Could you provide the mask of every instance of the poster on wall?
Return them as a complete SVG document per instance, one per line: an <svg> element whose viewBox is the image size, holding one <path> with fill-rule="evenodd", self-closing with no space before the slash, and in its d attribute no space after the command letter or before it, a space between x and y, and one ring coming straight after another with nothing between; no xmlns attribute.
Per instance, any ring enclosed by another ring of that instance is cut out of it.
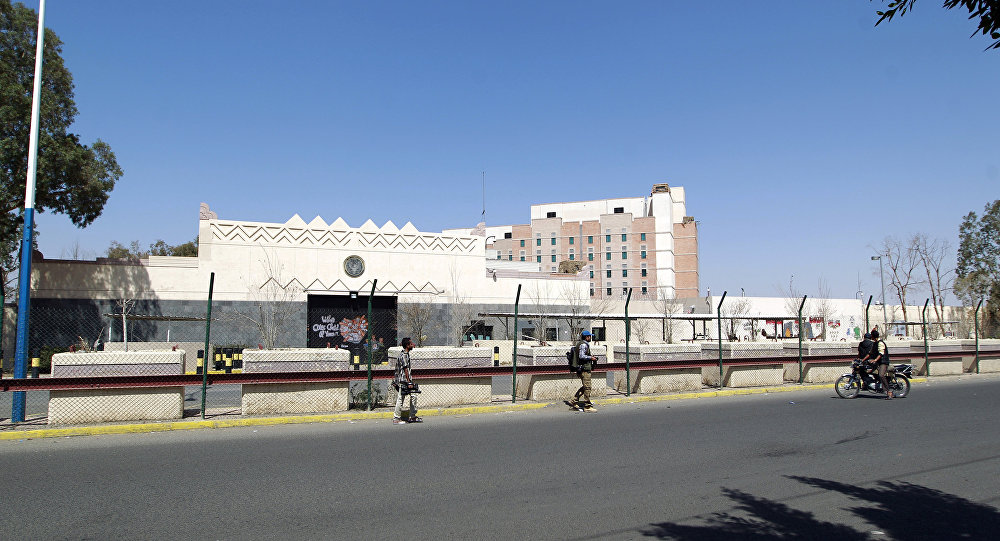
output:
<svg viewBox="0 0 1000 541"><path fill-rule="evenodd" d="M370 336L373 345L372 358L374 364L384 364L387 360L387 348L397 343L397 314L395 297L372 297L371 321L368 316L368 296L358 296L352 299L350 296L324 295L309 296L307 315L307 347L348 349L351 353L351 361L356 365L367 362L368 341Z"/></svg>

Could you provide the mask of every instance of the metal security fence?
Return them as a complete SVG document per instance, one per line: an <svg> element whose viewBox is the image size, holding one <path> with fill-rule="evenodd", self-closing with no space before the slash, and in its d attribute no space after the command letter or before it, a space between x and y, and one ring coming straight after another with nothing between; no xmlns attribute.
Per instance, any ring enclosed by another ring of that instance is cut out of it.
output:
<svg viewBox="0 0 1000 541"><path fill-rule="evenodd" d="M594 330L594 352L600 358L593 383L596 396L647 394L718 387L746 387L825 381L855 355L853 342L827 340L823 333L829 326L803 315L801 298L794 314L752 315L742 309L739 301L722 296L708 314L632 314L627 296L624 313L520 313L517 296L510 311L470 314L453 343L433 344L421 334L412 314L404 316L393 297L376 297L374 285L370 294L300 303L213 304L211 286L203 307L172 314L154 302L33 303L27 340L30 363L26 379L10 379L11 324L4 329L4 377L0 381L0 409L13 412L16 400L23 400L24 421L0 414L0 426L177 419L181 418L339 412L353 410L392 410L397 394L391 383L404 336L423 343L411 353L413 375L420 387L416 402L420 409L509 402L565 400L580 384L568 369L565 354L576 342L560 339L562 330L544 328L545 322L562 321L576 334L582 329ZM912 360L922 375L979 372L981 363L994 370L1000 359L996 344L926 341L891 344L894 360ZM13 307L6 307L4 319L13 320Z"/></svg>

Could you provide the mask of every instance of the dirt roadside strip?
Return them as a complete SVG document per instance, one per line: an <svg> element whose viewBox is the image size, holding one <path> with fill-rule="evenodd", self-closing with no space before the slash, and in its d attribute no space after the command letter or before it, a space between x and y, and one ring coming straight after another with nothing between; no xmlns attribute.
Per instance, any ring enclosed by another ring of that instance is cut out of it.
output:
<svg viewBox="0 0 1000 541"><path fill-rule="evenodd" d="M0 432L0 440L19 440L60 437L104 435L222 428L350 421L374 419L391 419L392 411L378 412L357 412L347 413L244 418L221 420L170 421L36 429L17 429ZM594 404L603 405L692 399L828 389L832 389L832 383L803 385L792 384L780 386L700 391L694 392L595 399ZM451 415L465 415L535 410L564 404L560 401L550 402L530 402L498 405L476 406L430 409L421 409L419 413L423 417ZM928 378L913 378L911 383L926 383Z"/></svg>

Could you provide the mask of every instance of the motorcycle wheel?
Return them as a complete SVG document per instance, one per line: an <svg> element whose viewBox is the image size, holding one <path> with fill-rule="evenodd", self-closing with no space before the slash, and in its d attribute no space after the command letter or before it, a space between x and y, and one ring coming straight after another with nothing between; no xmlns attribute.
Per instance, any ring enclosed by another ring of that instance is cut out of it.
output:
<svg viewBox="0 0 1000 541"><path fill-rule="evenodd" d="M902 376L897 375L890 384L893 395L896 398L902 398L906 397L910 389L910 384L909 380Z"/></svg>
<svg viewBox="0 0 1000 541"><path fill-rule="evenodd" d="M858 382L850 376L845 375L840 377L835 384L835 389L838 395L842 398L856 398L860 391Z"/></svg>

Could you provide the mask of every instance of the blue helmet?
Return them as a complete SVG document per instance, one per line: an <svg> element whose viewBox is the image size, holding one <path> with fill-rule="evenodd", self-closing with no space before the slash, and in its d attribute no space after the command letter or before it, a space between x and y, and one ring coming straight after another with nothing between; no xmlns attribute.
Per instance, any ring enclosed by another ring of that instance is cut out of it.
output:
<svg viewBox="0 0 1000 541"><path fill-rule="evenodd" d="M584 330L583 332L582 330L581 337L584 338L590 336L592 336L592 334L590 331L586 330Z"/></svg>

